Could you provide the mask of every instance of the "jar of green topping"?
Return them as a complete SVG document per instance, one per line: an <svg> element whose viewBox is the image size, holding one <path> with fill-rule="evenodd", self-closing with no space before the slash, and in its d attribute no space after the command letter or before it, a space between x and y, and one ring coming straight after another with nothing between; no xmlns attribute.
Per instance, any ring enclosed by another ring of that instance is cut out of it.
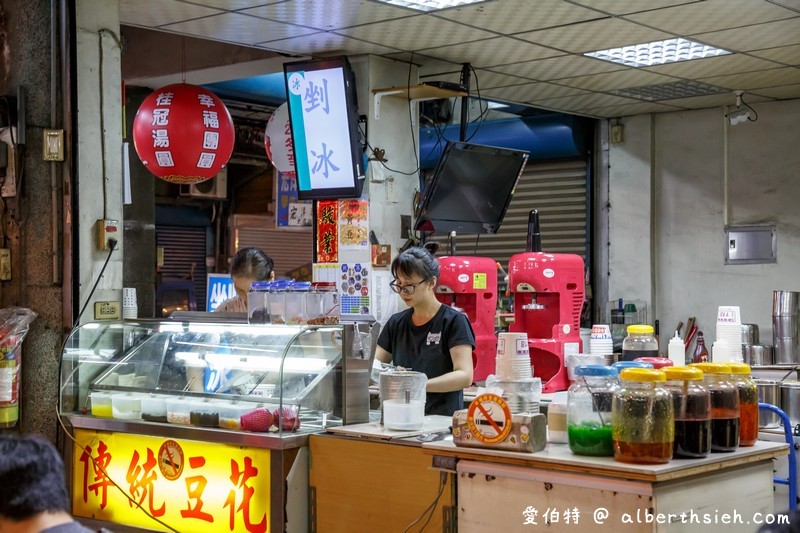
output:
<svg viewBox="0 0 800 533"><path fill-rule="evenodd" d="M571 451L578 455L601 456L613 456L613 443L611 427L611 414L612 400L618 385L618 372L614 368L598 365L580 365L575 368L576 381L568 389L567 423L568 443Z"/></svg>

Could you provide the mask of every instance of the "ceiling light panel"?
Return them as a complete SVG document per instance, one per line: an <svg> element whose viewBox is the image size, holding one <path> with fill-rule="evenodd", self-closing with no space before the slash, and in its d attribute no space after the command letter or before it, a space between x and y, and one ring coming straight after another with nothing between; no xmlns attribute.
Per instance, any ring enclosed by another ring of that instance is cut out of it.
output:
<svg viewBox="0 0 800 533"><path fill-rule="evenodd" d="M419 11L428 12L440 10L454 7L480 3L487 1L485 0L372 0L381 3L414 9Z"/></svg>
<svg viewBox="0 0 800 533"><path fill-rule="evenodd" d="M668 83L637 87L624 88L613 91L617 95L649 101L659 101L723 93L730 93L728 89L708 84L691 81L679 81Z"/></svg>
<svg viewBox="0 0 800 533"><path fill-rule="evenodd" d="M504 0L500 2L490 2L452 9L441 13L436 16L508 35L516 33L577 23L605 17L602 13L559 0Z"/></svg>
<svg viewBox="0 0 800 533"><path fill-rule="evenodd" d="M638 68L718 56L730 54L730 51L717 48L700 43L681 38L676 38L628 46L595 51L585 53L586 56Z"/></svg>

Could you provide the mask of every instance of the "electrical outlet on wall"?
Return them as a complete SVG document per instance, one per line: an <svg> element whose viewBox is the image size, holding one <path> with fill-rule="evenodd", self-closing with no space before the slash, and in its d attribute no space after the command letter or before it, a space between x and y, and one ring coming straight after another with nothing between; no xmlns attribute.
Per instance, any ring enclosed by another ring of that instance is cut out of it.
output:
<svg viewBox="0 0 800 533"><path fill-rule="evenodd" d="M114 301L106 301L104 302L95 302L94 307L94 316L95 320L112 320L119 319L121 315L121 306L120 302Z"/></svg>

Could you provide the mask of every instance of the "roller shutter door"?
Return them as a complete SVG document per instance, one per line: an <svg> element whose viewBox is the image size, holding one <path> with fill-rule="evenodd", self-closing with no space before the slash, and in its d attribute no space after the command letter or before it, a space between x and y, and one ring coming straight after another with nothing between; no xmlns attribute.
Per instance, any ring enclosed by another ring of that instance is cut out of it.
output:
<svg viewBox="0 0 800 533"><path fill-rule="evenodd" d="M173 279L192 279L195 291L197 310L205 310L207 273L206 264L206 227L170 226L156 226L156 245L164 249L164 264L159 269L162 280Z"/></svg>
<svg viewBox="0 0 800 533"><path fill-rule="evenodd" d="M244 247L255 246L265 251L275 262L274 270L277 278L286 277L288 272L312 262L313 246L313 237L311 228L294 229L276 228L273 217L252 215L236 215L230 218L233 234L231 256L237 250Z"/></svg>

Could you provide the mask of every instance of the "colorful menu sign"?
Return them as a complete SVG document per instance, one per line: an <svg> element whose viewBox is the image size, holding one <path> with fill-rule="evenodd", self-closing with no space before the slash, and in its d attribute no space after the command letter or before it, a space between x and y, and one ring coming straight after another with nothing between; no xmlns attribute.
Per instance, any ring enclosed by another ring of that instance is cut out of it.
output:
<svg viewBox="0 0 800 533"><path fill-rule="evenodd" d="M82 445L74 447L72 474L72 512L75 516L100 520L160 531L169 531L167 527L147 516L143 510L173 529L185 533L243 532L262 533L270 530L270 450L178 439L76 429L75 438Z"/></svg>

